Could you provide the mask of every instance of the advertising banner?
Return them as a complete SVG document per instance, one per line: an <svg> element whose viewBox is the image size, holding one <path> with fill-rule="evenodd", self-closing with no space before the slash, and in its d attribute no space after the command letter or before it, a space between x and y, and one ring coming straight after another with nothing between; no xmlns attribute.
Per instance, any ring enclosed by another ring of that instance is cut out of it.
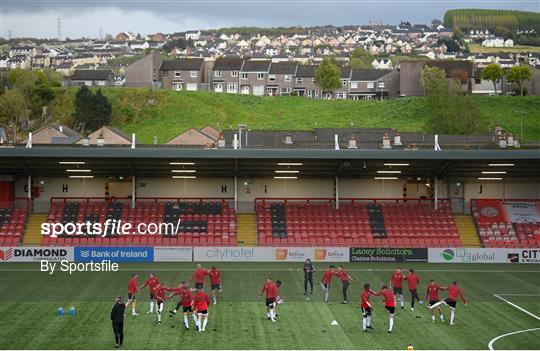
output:
<svg viewBox="0 0 540 351"><path fill-rule="evenodd" d="M193 255L193 247L154 247L154 262L191 262Z"/></svg>
<svg viewBox="0 0 540 351"><path fill-rule="evenodd" d="M350 248L350 261L353 262L427 262L428 258L428 252L426 248Z"/></svg>
<svg viewBox="0 0 540 351"><path fill-rule="evenodd" d="M93 261L96 262L105 260L115 262L154 262L154 247L75 247L75 262L89 262Z"/></svg>
<svg viewBox="0 0 540 351"><path fill-rule="evenodd" d="M511 222L517 223L521 223L540 222L540 202L536 201L503 201L504 206L507 216Z"/></svg>
<svg viewBox="0 0 540 351"><path fill-rule="evenodd" d="M536 264L540 263L540 249L512 248L508 249L504 248L428 248L428 262L433 263L529 263Z"/></svg>
<svg viewBox="0 0 540 351"><path fill-rule="evenodd" d="M274 260L280 262L280 261L291 262L303 262L307 259L313 259L314 253L314 248L310 247L285 247L281 248L274 248Z"/></svg>
<svg viewBox="0 0 540 351"><path fill-rule="evenodd" d="M312 260L318 262L350 262L350 251L349 247L324 247L322 248L314 248L314 251Z"/></svg>
<svg viewBox="0 0 540 351"><path fill-rule="evenodd" d="M327 247L323 248L303 247L193 247L193 260L196 261L249 262L303 262L308 258L314 261L321 262L349 262L349 247Z"/></svg>
<svg viewBox="0 0 540 351"><path fill-rule="evenodd" d="M540 202L536 201L519 201L509 200L505 201L493 199L480 199L475 201L475 202L479 216L477 220L481 223L497 223L512 222L517 223L540 222Z"/></svg>
<svg viewBox="0 0 540 351"><path fill-rule="evenodd" d="M193 261L212 262L212 261L219 262L263 262L272 261L274 256L274 248L264 247L193 247Z"/></svg>
<svg viewBox="0 0 540 351"><path fill-rule="evenodd" d="M70 261L74 260L74 247L0 247L0 263L21 262L38 262L42 260L53 261L60 261L65 260Z"/></svg>

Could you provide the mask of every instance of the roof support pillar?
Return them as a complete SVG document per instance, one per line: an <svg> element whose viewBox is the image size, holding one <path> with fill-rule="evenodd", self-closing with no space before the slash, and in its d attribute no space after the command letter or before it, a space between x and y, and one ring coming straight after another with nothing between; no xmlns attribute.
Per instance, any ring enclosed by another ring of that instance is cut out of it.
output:
<svg viewBox="0 0 540 351"><path fill-rule="evenodd" d="M234 179L234 207L237 213L238 213L238 178L235 174Z"/></svg>
<svg viewBox="0 0 540 351"><path fill-rule="evenodd" d="M438 207L438 180L436 176L434 179L434 201L435 199L434 205L434 207L437 211Z"/></svg>
<svg viewBox="0 0 540 351"><path fill-rule="evenodd" d="M339 209L339 177L337 176L335 176L334 183L335 205L335 208L338 209Z"/></svg>
<svg viewBox="0 0 540 351"><path fill-rule="evenodd" d="M28 175L27 184L28 189L27 193L27 197L31 202L32 196L32 176L30 175Z"/></svg>
<svg viewBox="0 0 540 351"><path fill-rule="evenodd" d="M136 179L135 175L132 175L132 193L131 208L135 208L136 204Z"/></svg>

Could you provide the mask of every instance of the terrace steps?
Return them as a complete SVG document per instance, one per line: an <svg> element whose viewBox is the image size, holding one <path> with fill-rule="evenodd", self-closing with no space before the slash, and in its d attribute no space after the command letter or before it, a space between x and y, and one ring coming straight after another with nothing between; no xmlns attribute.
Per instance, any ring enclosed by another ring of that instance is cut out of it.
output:
<svg viewBox="0 0 540 351"><path fill-rule="evenodd" d="M461 239L461 241L464 247L478 248L482 247L472 216L468 215L454 215L456 227Z"/></svg>
<svg viewBox="0 0 540 351"><path fill-rule="evenodd" d="M256 214L252 213L238 213L237 216L237 244L240 246L256 246L257 244Z"/></svg>
<svg viewBox="0 0 540 351"><path fill-rule="evenodd" d="M27 226L26 231L23 237L23 245L28 246L40 245L42 240L41 231L41 224L47 221L47 214L41 214L33 213L35 214L30 214Z"/></svg>

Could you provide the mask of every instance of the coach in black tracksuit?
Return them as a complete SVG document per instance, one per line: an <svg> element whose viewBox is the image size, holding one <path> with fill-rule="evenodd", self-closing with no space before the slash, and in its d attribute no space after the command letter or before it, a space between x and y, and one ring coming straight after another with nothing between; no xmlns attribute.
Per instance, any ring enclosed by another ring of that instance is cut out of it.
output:
<svg viewBox="0 0 540 351"><path fill-rule="evenodd" d="M305 263L303 268L304 276L304 291L305 289L304 295L307 295L308 285L309 283L311 290L310 294L313 294L313 273L315 269L310 259L307 259Z"/></svg>
<svg viewBox="0 0 540 351"><path fill-rule="evenodd" d="M115 343L116 341L115 347L118 348L123 344L123 329L124 317L125 305L122 301L120 296L115 297L115 302L111 310L111 317L113 330L115 337Z"/></svg>

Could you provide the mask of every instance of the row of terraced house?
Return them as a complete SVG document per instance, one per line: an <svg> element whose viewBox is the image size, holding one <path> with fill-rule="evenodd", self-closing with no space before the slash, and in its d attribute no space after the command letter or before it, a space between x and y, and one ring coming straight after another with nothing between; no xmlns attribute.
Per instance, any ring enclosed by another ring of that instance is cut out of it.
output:
<svg viewBox="0 0 540 351"><path fill-rule="evenodd" d="M323 92L317 84L315 80L317 65L299 63L292 61L279 61L247 59L235 57L218 58L214 61L201 58L184 58L173 60L162 60L158 54L150 54L126 68L124 74L123 87L151 87L183 91L204 91L262 96L281 96L296 95L316 99L337 99L366 100L425 95L420 83L421 70L427 65L438 67L444 70L449 84L457 84L456 88L461 89L464 94L471 95L511 94L516 86L505 78L496 82L496 91L492 82L482 78L482 68L468 61L403 61L398 69L353 69L348 66L341 66L340 71L341 87L330 92ZM76 70L66 84L73 85L107 86L113 84L111 70ZM540 95L540 70L531 66L532 78L524 84L529 95ZM466 82L458 83L453 74L457 71L464 73L468 78Z"/></svg>
<svg viewBox="0 0 540 351"><path fill-rule="evenodd" d="M262 96L297 95L312 98L359 99L370 99L380 97L392 97L397 95L399 90L399 72L392 70L378 70L374 69L358 70L345 67L341 68L341 77L342 87L332 92L322 92L315 82L316 65L303 65L293 61L281 62L273 62L269 60L247 60L240 58L220 58L214 61L207 61L201 58L189 58L170 61L162 61L150 55L125 69L125 86L129 87L146 86L159 86L166 89L193 91L210 91L220 93L230 93Z"/></svg>

